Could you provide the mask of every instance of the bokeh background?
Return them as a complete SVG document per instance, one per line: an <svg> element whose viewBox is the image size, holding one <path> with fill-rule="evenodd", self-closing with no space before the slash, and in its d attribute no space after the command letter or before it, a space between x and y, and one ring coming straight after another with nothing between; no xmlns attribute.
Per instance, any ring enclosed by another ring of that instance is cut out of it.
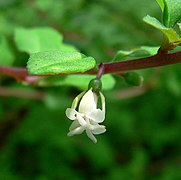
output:
<svg viewBox="0 0 181 180"><path fill-rule="evenodd" d="M181 78L180 64L160 68L138 71L145 79L143 87L135 88L126 84L122 78L114 76L116 83L114 89L104 92L107 104L106 119L104 123L107 127L107 133L97 136L98 142L95 146L84 134L73 137L67 137L68 128L72 122L65 117L65 109L70 106L73 99L81 90L71 87L39 87L27 86L17 82L13 79L0 75L0 180L7 180L63 180L99 179L112 180L140 180L144 179L163 180L181 180L181 174ZM161 20L161 12L155 0L126 0L86 0L0 0L0 34L6 36L14 59L13 66L25 67L29 55L18 51L15 45L13 36L15 27L34 27L51 26L64 35L64 41L77 47L83 53L95 57L98 62L111 61L116 52L121 49L126 50L143 45L152 46L159 46L161 42L161 34L144 23L141 19L148 14L154 16ZM4 59L0 58L0 62L2 65Z"/></svg>

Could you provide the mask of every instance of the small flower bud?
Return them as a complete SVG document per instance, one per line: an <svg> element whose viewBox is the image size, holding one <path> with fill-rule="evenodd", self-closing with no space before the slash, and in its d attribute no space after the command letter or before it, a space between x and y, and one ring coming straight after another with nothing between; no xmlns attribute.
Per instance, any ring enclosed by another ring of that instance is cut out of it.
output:
<svg viewBox="0 0 181 180"><path fill-rule="evenodd" d="M123 76L125 80L129 85L136 86L142 86L144 78L143 80L143 77L138 74L139 73L133 72L128 72L123 75Z"/></svg>

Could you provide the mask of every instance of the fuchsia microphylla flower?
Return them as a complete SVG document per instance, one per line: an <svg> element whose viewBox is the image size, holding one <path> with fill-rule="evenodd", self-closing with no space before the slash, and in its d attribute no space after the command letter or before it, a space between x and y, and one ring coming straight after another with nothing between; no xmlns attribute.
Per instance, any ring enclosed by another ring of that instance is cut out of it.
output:
<svg viewBox="0 0 181 180"><path fill-rule="evenodd" d="M84 91L75 98L72 104L72 107L66 109L66 115L70 120L74 120L69 129L68 137L69 136L71 136L80 134L84 132L85 131L88 137L96 144L97 140L94 135L104 133L106 130L104 125L102 125L98 124L103 122L105 118L105 99L102 93L100 91L99 94L101 99L102 109L98 108L97 109L98 95L93 90L93 88L91 88L86 92Z"/></svg>

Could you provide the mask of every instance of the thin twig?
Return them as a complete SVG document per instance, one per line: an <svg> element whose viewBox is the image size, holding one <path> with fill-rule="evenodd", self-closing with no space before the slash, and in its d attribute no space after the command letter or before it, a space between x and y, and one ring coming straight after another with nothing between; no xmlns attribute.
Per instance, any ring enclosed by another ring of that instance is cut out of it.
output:
<svg viewBox="0 0 181 180"><path fill-rule="evenodd" d="M169 54L163 53L159 53L156 55L144 58L140 58L138 59L125 61L117 62L113 62L101 63L101 64L104 68L104 74L118 74L122 73L126 71L136 70L149 68L153 68L168 65L174 64L181 63L181 51ZM26 68L20 68L10 67L0 66L0 74L1 74L12 77L19 81L23 81L28 83L29 84L33 84L35 83L40 79L51 76L63 76L79 74L97 74L97 70L95 68L90 70L83 73L62 74L54 75L28 75L28 72ZM99 68L100 64L97 65Z"/></svg>
<svg viewBox="0 0 181 180"><path fill-rule="evenodd" d="M23 88L19 88L5 87L0 86L0 96L5 97L14 97L28 99L32 99L41 100L45 97L45 93L39 91L31 90Z"/></svg>
<svg viewBox="0 0 181 180"><path fill-rule="evenodd" d="M99 69L97 74L96 79L101 79L101 78L104 73L104 64L102 63L101 62L98 66Z"/></svg>
<svg viewBox="0 0 181 180"><path fill-rule="evenodd" d="M181 51L180 51L178 52L177 52L169 54L164 53L160 53L156 55L144 58L137 59L133 60L117 62L104 63L105 73L116 73L126 71L136 70L150 68L158 67L168 65L179 63L181 63Z"/></svg>

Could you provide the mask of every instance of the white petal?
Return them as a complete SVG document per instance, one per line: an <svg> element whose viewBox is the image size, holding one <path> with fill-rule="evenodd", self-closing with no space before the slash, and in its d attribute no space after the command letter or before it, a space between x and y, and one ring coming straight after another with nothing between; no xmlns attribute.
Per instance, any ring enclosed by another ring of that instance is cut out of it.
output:
<svg viewBox="0 0 181 180"><path fill-rule="evenodd" d="M92 127L91 125L92 131L92 133L95 134L101 134L105 132L107 130L104 128L107 128L103 125L97 125L99 126L94 126Z"/></svg>
<svg viewBox="0 0 181 180"><path fill-rule="evenodd" d="M76 118L77 111L75 109L71 108L67 108L65 114L66 112L66 116L71 120L75 120L77 117Z"/></svg>
<svg viewBox="0 0 181 180"><path fill-rule="evenodd" d="M79 124L78 120L74 120L70 126L69 129L71 131L75 129L81 125Z"/></svg>
<svg viewBox="0 0 181 180"><path fill-rule="evenodd" d="M93 92L94 100L96 104L97 105L98 99L98 98L97 94ZM97 106L96 106L96 107L97 107Z"/></svg>
<svg viewBox="0 0 181 180"><path fill-rule="evenodd" d="M88 118L98 123L100 123L104 121L105 117L105 111L103 111L99 109L97 109L93 110L90 114L86 115Z"/></svg>
<svg viewBox="0 0 181 180"><path fill-rule="evenodd" d="M82 98L80 102L79 108L79 112L82 113L86 114L91 112L92 110L96 109L97 103L94 97L94 95L91 89L89 91L85 93L85 94Z"/></svg>
<svg viewBox="0 0 181 180"><path fill-rule="evenodd" d="M78 113L77 113L76 117L77 115L77 119L80 125L85 127L87 124L87 123L83 117Z"/></svg>
<svg viewBox="0 0 181 180"><path fill-rule="evenodd" d="M90 125L98 125L98 123L93 120L89 119Z"/></svg>
<svg viewBox="0 0 181 180"><path fill-rule="evenodd" d="M67 135L70 136L81 134L85 129L82 127L77 127L77 128L69 132Z"/></svg>
<svg viewBox="0 0 181 180"><path fill-rule="evenodd" d="M72 104L71 108L76 109L79 102L82 97L85 93L87 91L84 91L77 96L75 98L72 103Z"/></svg>
<svg viewBox="0 0 181 180"><path fill-rule="evenodd" d="M101 101L102 105L102 111L105 112L105 99L104 95L100 92Z"/></svg>
<svg viewBox="0 0 181 180"><path fill-rule="evenodd" d="M97 143L97 139L95 137L89 129L86 129L86 133L89 138L95 143Z"/></svg>

